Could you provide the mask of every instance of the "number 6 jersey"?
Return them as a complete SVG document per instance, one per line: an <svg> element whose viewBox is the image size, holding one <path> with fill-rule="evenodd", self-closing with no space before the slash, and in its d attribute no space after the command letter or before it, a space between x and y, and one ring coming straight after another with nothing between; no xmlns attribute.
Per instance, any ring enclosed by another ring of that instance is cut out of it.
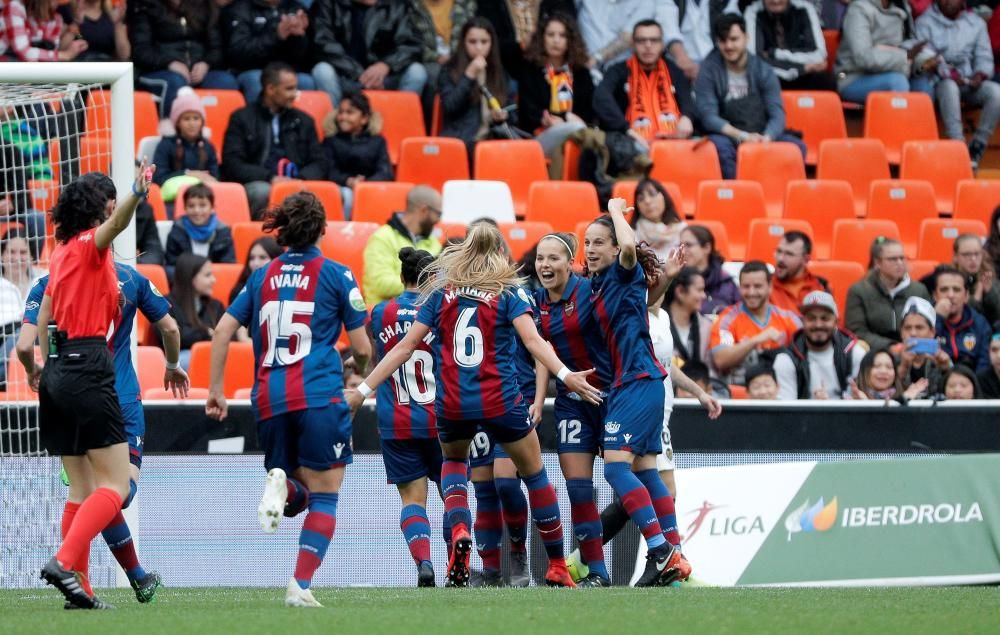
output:
<svg viewBox="0 0 1000 635"><path fill-rule="evenodd" d="M506 414L523 401L515 358L518 344L513 322L519 316L532 313L532 302L526 290L512 286L499 295L474 289L445 289L434 293L420 308L415 320L430 327L435 336L432 346L435 356L437 387L436 411L438 418L467 420L497 417Z"/></svg>
<svg viewBox="0 0 1000 635"><path fill-rule="evenodd" d="M429 343L435 338L432 332L420 344L409 359L392 374L389 379L378 386L376 395L377 417L379 434L383 440L437 439L436 419L433 405L436 397L434 361ZM377 357L381 358L395 347L406 335L413 323L418 311L416 304L419 294L413 291L405 291L395 299L382 302L372 309L371 325Z"/></svg>
<svg viewBox="0 0 1000 635"><path fill-rule="evenodd" d="M350 331L365 325L367 318L366 307L351 271L345 266L323 257L319 249L314 246L302 251L287 251L253 273L227 312L249 329L253 344L256 367L256 376L252 399L258 419L267 419L287 412L322 407L342 397L343 381L341 358L335 347L342 327Z"/></svg>

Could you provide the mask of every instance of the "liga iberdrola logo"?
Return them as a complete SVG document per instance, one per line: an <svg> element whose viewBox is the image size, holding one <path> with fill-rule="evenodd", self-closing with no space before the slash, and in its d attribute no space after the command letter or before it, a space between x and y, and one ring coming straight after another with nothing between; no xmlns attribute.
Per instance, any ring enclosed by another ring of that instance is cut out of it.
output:
<svg viewBox="0 0 1000 635"><path fill-rule="evenodd" d="M824 532L829 530L836 521L838 510L838 501L836 495L827 505L822 497L812 505L807 498L802 505L791 511L785 519L784 524L787 534L787 541L791 540L793 534L801 532Z"/></svg>

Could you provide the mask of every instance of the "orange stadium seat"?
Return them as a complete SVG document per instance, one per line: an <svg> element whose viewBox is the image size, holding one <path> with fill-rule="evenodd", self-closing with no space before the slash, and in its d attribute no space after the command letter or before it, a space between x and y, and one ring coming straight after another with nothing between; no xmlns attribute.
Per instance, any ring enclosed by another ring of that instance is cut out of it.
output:
<svg viewBox="0 0 1000 635"><path fill-rule="evenodd" d="M328 221L326 233L321 244L321 250L326 257L334 260L350 268L359 284L364 274L364 263L363 252L371 235L380 227L376 223L358 222Z"/></svg>
<svg viewBox="0 0 1000 635"><path fill-rule="evenodd" d="M944 219L934 218L923 220L920 227L920 234L917 257L923 260L931 260L943 263L951 262L954 254L953 247L955 239L962 234L973 234L985 238L988 231L985 223L979 220L957 219Z"/></svg>
<svg viewBox="0 0 1000 635"><path fill-rule="evenodd" d="M27 186L32 207L35 210L47 214L55 204L59 195L58 182L54 180L44 179L32 179L27 182Z"/></svg>
<svg viewBox="0 0 1000 635"><path fill-rule="evenodd" d="M238 388L253 387L255 363L251 342L230 342L227 359L224 369L224 393L227 398L232 398ZM189 375L192 387L208 389L210 384L211 342L197 342L191 348L191 354L189 368Z"/></svg>
<svg viewBox="0 0 1000 635"><path fill-rule="evenodd" d="M553 226L546 222L539 222L523 221L523 222L499 224L500 229L511 251L511 255L515 261L519 261L523 255L535 247L540 239L545 235L553 232Z"/></svg>
<svg viewBox="0 0 1000 635"><path fill-rule="evenodd" d="M850 184L845 181L833 180L826 181L816 180L798 180L789 182L784 206L783 219L792 220L807 220L813 228L813 257L821 259L829 258L833 232L833 224L836 219L855 219L854 201Z"/></svg>
<svg viewBox="0 0 1000 635"><path fill-rule="evenodd" d="M827 72L832 72L840 42L840 31L837 29L825 29L822 31L827 54Z"/></svg>
<svg viewBox="0 0 1000 635"><path fill-rule="evenodd" d="M574 181L579 180L579 163L581 152L577 143L567 140L563 145L563 168L561 178L565 181Z"/></svg>
<svg viewBox="0 0 1000 635"><path fill-rule="evenodd" d="M215 211L219 220L225 224L231 227L238 223L250 222L251 218L248 199L243 185L238 183L220 181L209 185L214 197ZM177 201L174 207L174 221L187 214L183 203L183 196L188 186L183 185L178 188Z"/></svg>
<svg viewBox="0 0 1000 635"><path fill-rule="evenodd" d="M957 184L961 181L973 178L967 146L963 142L955 140L942 140L938 141L912 141L904 143L900 173L900 179L916 179L928 181L933 187L936 200L936 211L951 213L954 207Z"/></svg>
<svg viewBox="0 0 1000 635"><path fill-rule="evenodd" d="M105 139L110 139L112 121L111 104L111 92L102 88L90 90L86 97L86 110L85 135L98 137Z"/></svg>
<svg viewBox="0 0 1000 635"><path fill-rule="evenodd" d="M436 224L433 234L442 244L452 238L464 239L467 234L468 226L462 223L445 223L441 222Z"/></svg>
<svg viewBox="0 0 1000 635"><path fill-rule="evenodd" d="M146 389L142 394L143 401L155 401L176 400L171 390L166 390L160 387ZM200 388L190 387L186 399L191 400L206 400L209 396L209 392L208 388Z"/></svg>
<svg viewBox="0 0 1000 635"><path fill-rule="evenodd" d="M221 302L224 306L228 307L230 293L235 285L245 265L237 263L212 263L212 271L216 281L213 289L212 296Z"/></svg>
<svg viewBox="0 0 1000 635"><path fill-rule="evenodd" d="M236 391L234 395L234 399L250 399L252 395L252 388L241 388Z"/></svg>
<svg viewBox="0 0 1000 635"><path fill-rule="evenodd" d="M289 195L302 191L312 192L318 198L325 210L327 220L344 221L344 215L340 189L337 184L329 181L297 180L292 180L272 184L269 196L268 207L276 207Z"/></svg>
<svg viewBox="0 0 1000 635"><path fill-rule="evenodd" d="M846 306L846 300L850 286L862 279L866 270L861 264L851 261L837 261L833 260L821 261L812 260L807 265L810 272L826 280L837 304L840 317L840 323L843 324Z"/></svg>
<svg viewBox="0 0 1000 635"><path fill-rule="evenodd" d="M737 157L737 179L742 180L755 181L761 184L768 215L772 218L780 218L785 199L788 181L806 178L802 155L798 147L788 142L745 144L739 145Z"/></svg>
<svg viewBox="0 0 1000 635"><path fill-rule="evenodd" d="M867 218L873 220L889 220L894 222L904 243L908 258L916 257L921 222L926 219L938 218L933 190L929 182L913 180L878 180L871 183Z"/></svg>
<svg viewBox="0 0 1000 635"><path fill-rule="evenodd" d="M820 143L827 139L840 139L848 137L842 103L837 93L830 91L783 91L782 95L786 116L786 128L803 132L803 140L807 147L806 164L816 165L818 161Z"/></svg>
<svg viewBox="0 0 1000 635"><path fill-rule="evenodd" d="M160 294L164 296L168 295L170 291L170 287L165 269L161 266L156 264L146 264L140 263L136 265L137 271L150 281ZM151 325L140 310L136 312L136 327L137 339L139 346L143 345L153 343L155 337L151 330Z"/></svg>
<svg viewBox="0 0 1000 635"><path fill-rule="evenodd" d="M809 222L802 220L786 219L776 220L759 218L751 220L745 260L761 260L765 262L773 263L776 247L785 233L792 231L799 231L813 239L813 229Z"/></svg>
<svg viewBox="0 0 1000 635"><path fill-rule="evenodd" d="M465 144L460 139L441 137L415 137L403 139L396 177L397 181L428 185L441 192L445 181L452 180L466 180L470 178L469 172L468 155Z"/></svg>
<svg viewBox="0 0 1000 635"><path fill-rule="evenodd" d="M238 90L212 89L195 89L194 94L198 95L206 112L206 124L211 130L213 143L220 153L222 148L226 130L232 113L246 105L245 99L242 93Z"/></svg>
<svg viewBox="0 0 1000 635"><path fill-rule="evenodd" d="M157 346L138 346L136 365L141 394L152 388L162 388L166 361L164 351Z"/></svg>
<svg viewBox="0 0 1000 635"><path fill-rule="evenodd" d="M438 137L443 126L443 113L441 105L440 95L435 94L433 101L432 112L430 136L434 137Z"/></svg>
<svg viewBox="0 0 1000 635"><path fill-rule="evenodd" d="M475 147L474 176L475 180L487 180L504 181L509 185L514 204L517 217L525 217L531 185L536 182L549 180L546 162L540 143L533 140L493 140L478 142Z"/></svg>
<svg viewBox="0 0 1000 635"><path fill-rule="evenodd" d="M731 252L731 257L735 260L744 260L751 221L756 218L767 218L762 185L754 181L744 181L708 180L700 183L695 223L699 223L704 220L716 220L726 225Z"/></svg>
<svg viewBox="0 0 1000 635"><path fill-rule="evenodd" d="M979 220L985 223L989 223L992 213L1000 203L1000 180L970 179L959 181L956 188L955 201L953 215L954 219L964 219Z"/></svg>
<svg viewBox="0 0 1000 635"><path fill-rule="evenodd" d="M868 94L865 106L864 137L881 139L885 145L887 157L890 163L899 164L902 157L902 147L905 142L913 140L938 140L938 131L933 103L930 97L924 93L914 92L897 93L876 91Z"/></svg>
<svg viewBox="0 0 1000 635"><path fill-rule="evenodd" d="M134 137L137 145L143 138L158 135L159 114L157 105L154 100L152 94L144 91L135 91L133 94L134 116ZM216 147L221 147L221 139L220 142ZM152 161L152 155L148 158Z"/></svg>
<svg viewBox="0 0 1000 635"><path fill-rule="evenodd" d="M579 181L536 181L530 185L527 209L524 217L526 221L549 223L557 231L572 232L578 222L592 220L600 214L597 191L592 183Z"/></svg>
<svg viewBox="0 0 1000 635"><path fill-rule="evenodd" d="M149 187L147 200L153 210L154 220L159 221L164 221L168 220L164 200L163 202L160 186L154 183L150 183Z"/></svg>
<svg viewBox="0 0 1000 635"><path fill-rule="evenodd" d="M701 226L709 230L713 235L716 249L726 260L737 259L730 247L729 238L729 234L727 226L724 222L711 220L696 219L688 224L692 226Z"/></svg>
<svg viewBox="0 0 1000 635"><path fill-rule="evenodd" d="M722 178L717 152L714 145L706 139L696 141L686 140L657 141L652 144L650 152L653 165L650 176L662 182L672 182L678 184L683 200L675 202L687 218L694 217L700 182L704 180L717 180Z"/></svg>
<svg viewBox="0 0 1000 635"><path fill-rule="evenodd" d="M323 122L327 115L335 110L334 106L331 101L329 94L324 91L314 90L301 90L292 106L308 114L313 118L316 128L317 134L320 140L324 139Z"/></svg>
<svg viewBox="0 0 1000 635"><path fill-rule="evenodd" d="M871 180L890 179L890 172L884 144L879 139L852 139L832 140L821 142L819 161L817 171L817 180L844 180L850 184L853 192L856 217L865 217Z"/></svg>
<svg viewBox="0 0 1000 635"><path fill-rule="evenodd" d="M237 261L242 264L246 263L248 252L252 243L260 237L267 235L263 230L263 222L255 222L251 221L234 224L232 230L234 245L234 249Z"/></svg>
<svg viewBox="0 0 1000 635"><path fill-rule="evenodd" d="M352 221L373 222L382 224L386 222L394 212L404 210L406 206L406 199L407 195L414 185L406 182L366 182L355 185L352 215Z"/></svg>
<svg viewBox="0 0 1000 635"><path fill-rule="evenodd" d="M834 260L838 260L855 262L867 269L870 249L872 244L876 238L881 237L900 240L899 230L894 222L889 220L839 220L834 223L834 236L831 255Z"/></svg>
<svg viewBox="0 0 1000 635"><path fill-rule="evenodd" d="M943 263L936 260L909 260L907 263L908 273L911 279L918 281L932 273L936 267ZM933 292L933 289L928 289L928 291Z"/></svg>
<svg viewBox="0 0 1000 635"><path fill-rule="evenodd" d="M387 143L390 160L394 166L399 162L401 145L402 141L410 137L421 137L426 136L422 106L419 95L410 92L389 90L365 90L364 94L369 98L373 112L381 114L383 121L383 125L381 133Z"/></svg>

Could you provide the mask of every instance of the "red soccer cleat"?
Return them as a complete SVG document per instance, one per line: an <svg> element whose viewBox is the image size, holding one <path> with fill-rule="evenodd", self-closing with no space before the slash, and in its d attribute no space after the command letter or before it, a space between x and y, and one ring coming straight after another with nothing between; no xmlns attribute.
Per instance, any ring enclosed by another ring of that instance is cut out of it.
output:
<svg viewBox="0 0 1000 635"><path fill-rule="evenodd" d="M561 560L550 561L548 569L545 575L545 582L547 586L553 587L576 588L577 584L573 580L566 566L565 561Z"/></svg>
<svg viewBox="0 0 1000 635"><path fill-rule="evenodd" d="M468 587L470 578L469 561L473 545L471 536L464 525L458 525L453 531L453 547L448 568L446 587Z"/></svg>

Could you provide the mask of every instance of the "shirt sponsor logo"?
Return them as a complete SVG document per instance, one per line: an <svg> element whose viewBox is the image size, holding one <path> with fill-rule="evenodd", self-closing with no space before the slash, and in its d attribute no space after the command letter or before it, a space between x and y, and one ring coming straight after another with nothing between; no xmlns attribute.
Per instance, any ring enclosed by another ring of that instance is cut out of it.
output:
<svg viewBox="0 0 1000 635"><path fill-rule="evenodd" d="M619 432L621 425L616 422L607 422L605 425L605 431L609 434L616 434Z"/></svg>

